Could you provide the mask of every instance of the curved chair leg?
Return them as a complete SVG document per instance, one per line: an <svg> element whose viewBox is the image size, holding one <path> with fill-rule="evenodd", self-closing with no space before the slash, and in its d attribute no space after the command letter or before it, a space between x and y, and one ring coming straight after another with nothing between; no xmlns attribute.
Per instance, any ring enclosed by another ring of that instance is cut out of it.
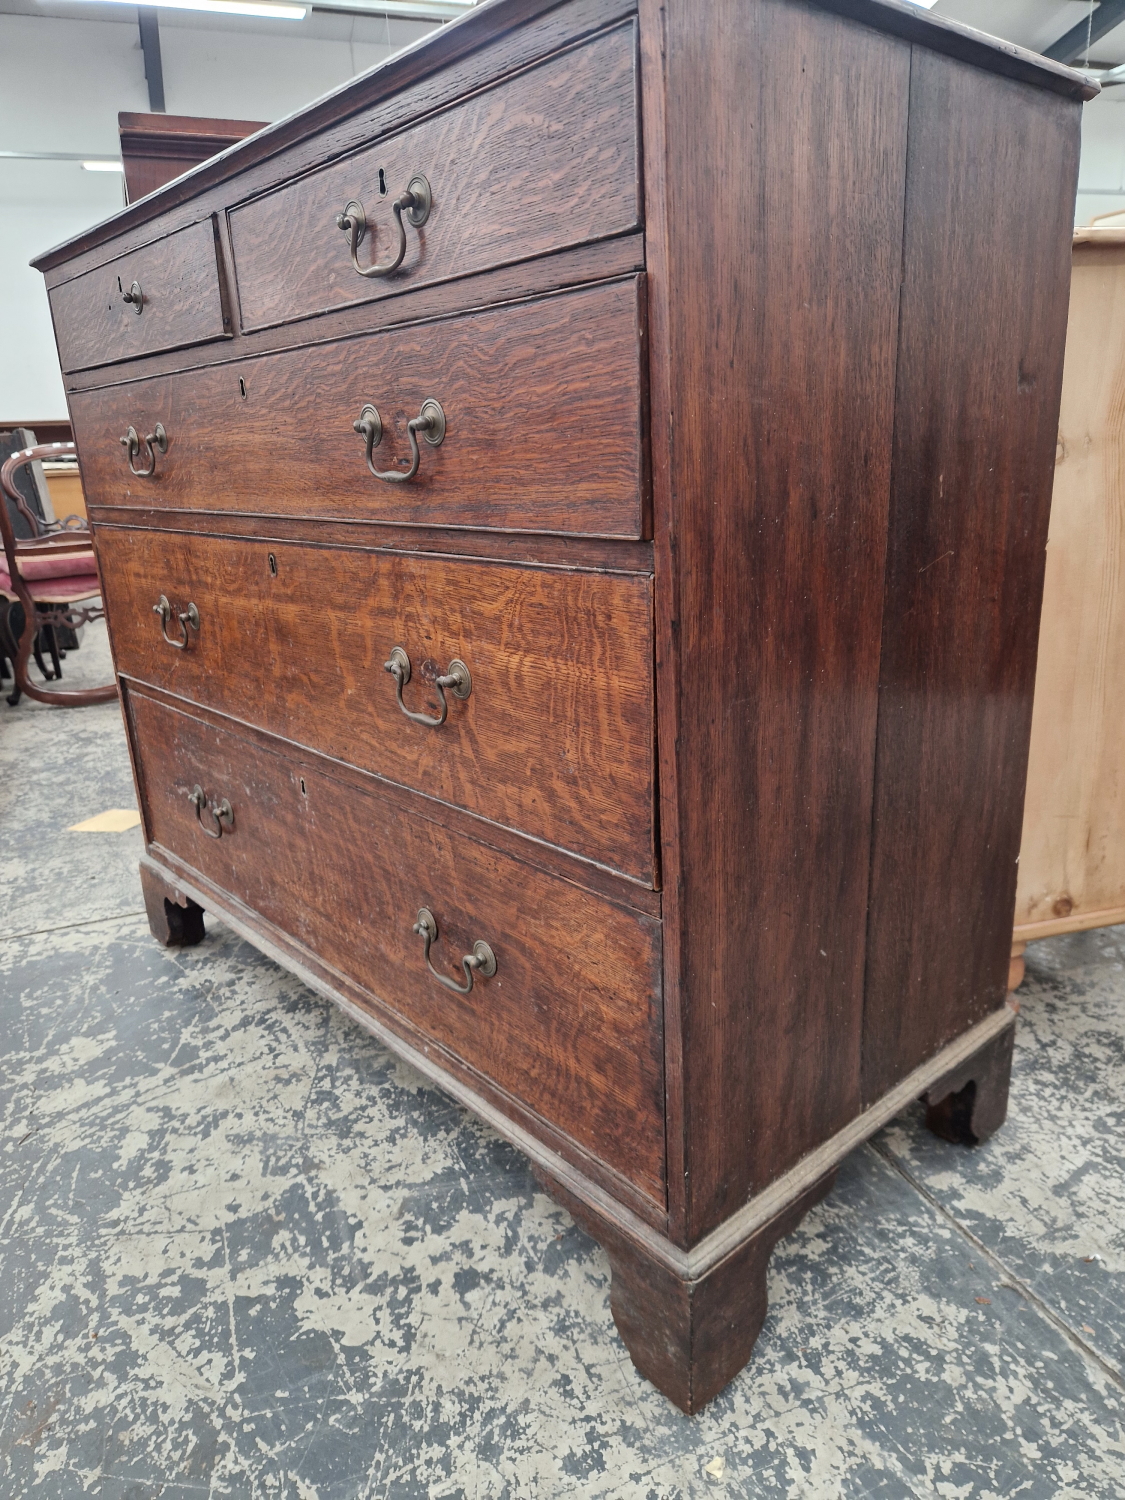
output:
<svg viewBox="0 0 1125 1500"><path fill-rule="evenodd" d="M28 663L36 637L35 623L36 613L33 601L21 591L24 616L24 628L18 640L16 656L13 664L16 684L15 690L8 700L13 706L17 703L21 692L36 700L50 705L64 707L81 707L114 700L119 696L117 682L96 688L62 691L41 688L30 680Z"/></svg>

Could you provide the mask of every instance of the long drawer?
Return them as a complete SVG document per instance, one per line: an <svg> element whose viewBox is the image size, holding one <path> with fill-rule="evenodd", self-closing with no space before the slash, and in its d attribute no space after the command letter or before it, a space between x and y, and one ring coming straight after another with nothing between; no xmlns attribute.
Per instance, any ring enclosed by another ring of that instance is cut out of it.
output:
<svg viewBox="0 0 1125 1500"><path fill-rule="evenodd" d="M342 159L229 211L242 329L253 330L601 239L639 227L640 206L635 22L631 21ZM400 197L413 184L419 200L403 210ZM401 263L387 275L360 274L393 263L401 251Z"/></svg>
<svg viewBox="0 0 1125 1500"><path fill-rule="evenodd" d="M117 670L579 854L652 885L654 870L653 652L651 579L646 576L521 567L430 556L377 553L102 527L96 534ZM384 667L397 646L406 654L411 670L401 689ZM469 674L463 687L434 685L458 661ZM169 605L163 616L153 611L163 597Z"/></svg>
<svg viewBox="0 0 1125 1500"><path fill-rule="evenodd" d="M117 362L152 353L204 343L230 336L230 324L223 303L214 227L210 217L102 265L56 287L49 295L62 368L68 372Z"/></svg>
<svg viewBox="0 0 1125 1500"><path fill-rule="evenodd" d="M640 283L632 278L530 302L76 394L71 407L89 504L291 515L638 538L646 523ZM443 411L444 436L437 446L430 431L418 435L418 471L403 482L411 454L408 421L420 417L431 400ZM354 430L370 406L377 413L381 437ZM137 436L131 448L121 442L131 429Z"/></svg>
<svg viewBox="0 0 1125 1500"><path fill-rule="evenodd" d="M447 831L423 813L356 790L250 742L132 690L126 697L148 844L166 850L406 1018L410 1023L615 1169L659 1203L664 1200L664 1156L660 923ZM414 930L423 908L431 915L432 941ZM496 969L489 969L477 944L488 944ZM453 993L438 976L457 984L469 993Z"/></svg>

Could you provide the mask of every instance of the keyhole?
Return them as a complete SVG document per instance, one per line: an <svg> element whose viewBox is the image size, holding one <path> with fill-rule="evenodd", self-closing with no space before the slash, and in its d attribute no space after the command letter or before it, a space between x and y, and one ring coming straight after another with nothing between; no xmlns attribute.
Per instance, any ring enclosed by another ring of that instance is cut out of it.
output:
<svg viewBox="0 0 1125 1500"><path fill-rule="evenodd" d="M240 377L238 381L241 398L246 400L246 384L244 378Z"/></svg>
<svg viewBox="0 0 1125 1500"><path fill-rule="evenodd" d="M387 192L386 177L384 168L380 167L378 173L378 183L380 196L385 196Z"/></svg>
<svg viewBox="0 0 1125 1500"><path fill-rule="evenodd" d="M302 796L307 796L307 792L306 785L304 778L300 778L300 787Z"/></svg>
<svg viewBox="0 0 1125 1500"><path fill-rule="evenodd" d="M272 552L268 554L268 565L271 576L276 577L277 575L277 563L275 555Z"/></svg>
<svg viewBox="0 0 1125 1500"><path fill-rule="evenodd" d="M119 292L123 293L123 289L122 282L120 277L118 277L118 286Z"/></svg>

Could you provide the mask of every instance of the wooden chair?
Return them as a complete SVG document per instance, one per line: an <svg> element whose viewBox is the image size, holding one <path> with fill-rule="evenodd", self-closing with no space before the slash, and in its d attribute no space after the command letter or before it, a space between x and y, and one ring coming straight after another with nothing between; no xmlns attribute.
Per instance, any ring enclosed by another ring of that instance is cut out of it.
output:
<svg viewBox="0 0 1125 1500"><path fill-rule="evenodd" d="M46 630L52 648L54 628L64 625L73 628L103 617L100 581L90 533L83 517L69 517L60 523L46 523L30 509L14 483L15 470L32 461L76 453L73 443L42 444L16 452L0 466L0 532L5 558L0 569L0 597L5 617L5 634L10 636L15 686L7 701L14 706L23 692L38 701L59 706L79 706L108 701L117 696L117 684L69 691L41 688L29 679L28 662L34 648L42 674L50 680L38 646L40 632ZM16 539L7 500L31 526L31 538ZM18 638L9 628L15 602L22 606L23 622ZM52 649L56 675L61 675L57 650Z"/></svg>

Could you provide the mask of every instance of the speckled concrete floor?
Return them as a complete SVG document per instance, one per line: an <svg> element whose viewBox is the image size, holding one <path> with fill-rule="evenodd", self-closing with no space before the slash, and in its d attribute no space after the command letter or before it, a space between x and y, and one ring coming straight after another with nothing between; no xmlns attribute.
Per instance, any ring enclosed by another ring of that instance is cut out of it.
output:
<svg viewBox="0 0 1125 1500"><path fill-rule="evenodd" d="M0 704L0 1046L0 1494L7 1500L91 1495L119 1500L285 1497L302 1500L598 1497L649 1500L714 1493L751 1497L1122 1497L1125 1484L1125 928L1078 936L1030 949L1008 1125L976 1153L937 1142L910 1111L844 1163L834 1191L773 1256L769 1316L750 1367L698 1418L686 1419L635 1373L610 1321L606 1258L537 1188L523 1159L314 995L211 920L199 949L164 952L148 937L135 871L140 834L72 834L66 826L133 797L117 706L68 711ZM104 646L91 631L67 678L104 671Z"/></svg>

